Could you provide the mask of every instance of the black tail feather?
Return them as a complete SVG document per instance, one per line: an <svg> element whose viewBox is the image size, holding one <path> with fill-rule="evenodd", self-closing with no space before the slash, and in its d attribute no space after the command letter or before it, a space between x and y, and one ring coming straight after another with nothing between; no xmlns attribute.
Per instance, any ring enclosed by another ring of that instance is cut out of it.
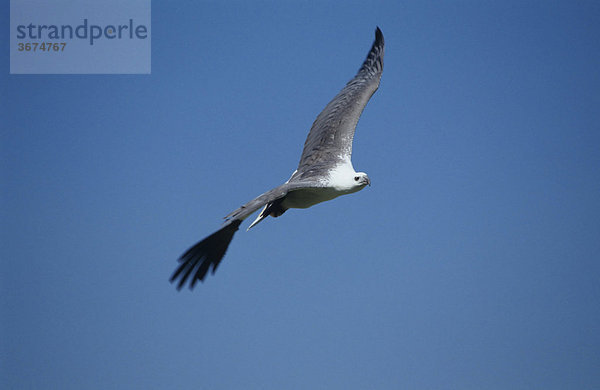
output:
<svg viewBox="0 0 600 390"><path fill-rule="evenodd" d="M178 283L177 288L179 290L183 287L190 276L192 276L190 283L190 290L194 287L198 280L203 281L211 266L213 275L224 256L231 241L235 233L239 228L242 220L232 220L231 222L219 230L196 244L187 250L178 260L180 264L170 278L171 283L175 282L181 274L182 276Z"/></svg>

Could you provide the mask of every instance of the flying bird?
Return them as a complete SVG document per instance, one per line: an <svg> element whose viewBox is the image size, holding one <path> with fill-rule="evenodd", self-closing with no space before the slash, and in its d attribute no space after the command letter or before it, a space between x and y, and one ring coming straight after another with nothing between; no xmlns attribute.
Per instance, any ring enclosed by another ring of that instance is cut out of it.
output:
<svg viewBox="0 0 600 390"><path fill-rule="evenodd" d="M269 216L278 217L291 208L307 208L319 203L359 191L371 183L366 173L355 171L351 162L352 144L356 126L360 116L369 99L378 88L383 70L384 40L381 30L377 27L375 33L375 40L364 62L357 73L333 99L316 118L306 139L298 167L285 183L264 193L228 214L222 228L191 247L178 259L179 265L170 278L171 283L178 280L177 289L181 289L190 279L189 286L192 290L198 280L203 281L209 270L214 274L240 224L248 217L262 207L262 211L247 230Z"/></svg>

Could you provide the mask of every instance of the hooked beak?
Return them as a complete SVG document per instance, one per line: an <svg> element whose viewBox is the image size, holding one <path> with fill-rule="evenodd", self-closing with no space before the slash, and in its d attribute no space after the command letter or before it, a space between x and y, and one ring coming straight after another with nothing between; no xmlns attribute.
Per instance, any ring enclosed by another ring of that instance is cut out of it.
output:
<svg viewBox="0 0 600 390"><path fill-rule="evenodd" d="M367 176L366 178L368 186L371 186L371 182L369 178Z"/></svg>

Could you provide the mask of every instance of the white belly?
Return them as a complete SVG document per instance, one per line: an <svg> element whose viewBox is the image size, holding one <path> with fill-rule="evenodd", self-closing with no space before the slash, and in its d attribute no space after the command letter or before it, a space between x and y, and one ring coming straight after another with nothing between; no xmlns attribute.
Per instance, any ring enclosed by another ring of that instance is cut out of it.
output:
<svg viewBox="0 0 600 390"><path fill-rule="evenodd" d="M339 191L332 188L307 188L289 192L286 196L281 205L286 208L307 208L319 203L330 200L342 195L350 193L346 191Z"/></svg>

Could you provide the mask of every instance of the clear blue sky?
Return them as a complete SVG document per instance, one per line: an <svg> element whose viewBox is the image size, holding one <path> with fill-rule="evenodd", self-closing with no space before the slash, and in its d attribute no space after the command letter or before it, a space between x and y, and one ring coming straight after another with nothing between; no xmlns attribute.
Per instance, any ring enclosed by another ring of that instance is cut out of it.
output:
<svg viewBox="0 0 600 390"><path fill-rule="evenodd" d="M600 389L600 5L596 2L410 2L323 4L305 2L207 3L152 1L152 75L9 75L7 1L2 9L1 116L1 295L0 388L106 389L110 388L297 389ZM368 173L373 185L358 193L261 223L248 233L243 224L218 271L195 289L179 292L167 281L182 251L219 227L224 214L287 179L297 164L304 139L316 115L357 71L371 44L378 24L386 39L385 66L380 88L368 105L355 133L354 168Z"/></svg>

